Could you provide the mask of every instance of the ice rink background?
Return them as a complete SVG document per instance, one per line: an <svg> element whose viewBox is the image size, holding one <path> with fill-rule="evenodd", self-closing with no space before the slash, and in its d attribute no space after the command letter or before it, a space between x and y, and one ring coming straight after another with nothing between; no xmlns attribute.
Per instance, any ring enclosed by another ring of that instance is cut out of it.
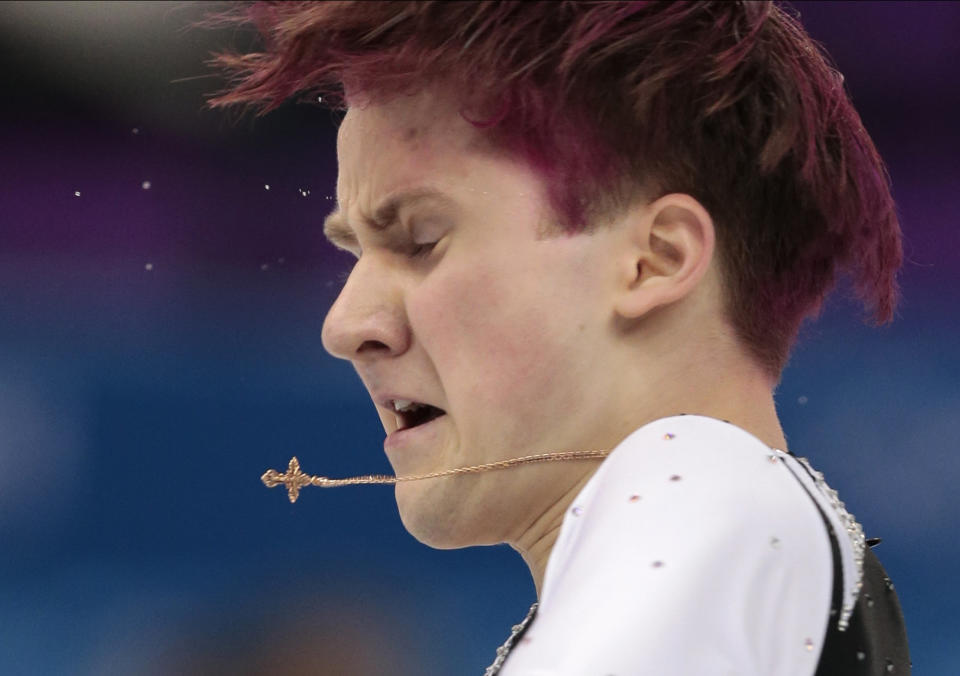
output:
<svg viewBox="0 0 960 676"><path fill-rule="evenodd" d="M323 109L289 105L261 120L232 126L226 115L202 110L203 94L217 87L201 63L208 51L232 43L230 33L184 32L204 3L0 3L0 674L242 673L251 674L480 674L536 595L525 564L507 545L448 551L431 550L405 533L389 486L306 490L294 506L258 480L265 468L282 469L295 453L307 472L335 476L388 472L379 420L351 366L324 353L319 330L351 258L326 245L320 228L334 192L336 116ZM863 325L843 283L819 322L806 327L776 396L792 452L809 457L860 519L897 586L906 617L916 675L953 674L960 659L957 571L960 398L960 130L960 2L802 2L794 4L810 34L828 48L889 170L904 230L903 302L894 325L876 330Z"/></svg>

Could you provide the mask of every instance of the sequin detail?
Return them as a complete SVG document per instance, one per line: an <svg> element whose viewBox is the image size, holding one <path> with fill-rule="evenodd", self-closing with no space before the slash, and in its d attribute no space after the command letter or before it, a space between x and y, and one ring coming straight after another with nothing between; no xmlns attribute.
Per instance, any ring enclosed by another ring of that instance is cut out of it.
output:
<svg viewBox="0 0 960 676"><path fill-rule="evenodd" d="M779 549L780 547L780 542L779 538L775 537L771 537L770 540L770 545L775 549Z"/></svg>
<svg viewBox="0 0 960 676"><path fill-rule="evenodd" d="M679 475L673 475L670 477L670 481L675 482L679 481L683 478Z"/></svg>
<svg viewBox="0 0 960 676"><path fill-rule="evenodd" d="M666 433L663 438L665 440L671 440L675 438L675 434L671 433Z"/></svg>
<svg viewBox="0 0 960 676"><path fill-rule="evenodd" d="M804 645L807 651L812 651L814 646L814 643L812 639L808 638L804 641Z"/></svg>
<svg viewBox="0 0 960 676"><path fill-rule="evenodd" d="M500 670L509 653L514 641L516 637L531 621L539 604L534 602L524 620L519 624L513 625L510 637L496 650L496 660L484 671L484 676L495 676Z"/></svg>
<svg viewBox="0 0 960 676"><path fill-rule="evenodd" d="M652 563L652 567L655 568L660 568L664 566L664 565L663 561L661 561L657 560Z"/></svg>
<svg viewBox="0 0 960 676"><path fill-rule="evenodd" d="M856 573L856 579L853 586L853 598L851 602L843 605L838 623L838 631L844 631L848 628L850 619L863 585L863 566L866 546L864 533L862 527L845 507L844 502L839 499L838 493L827 484L822 473L813 469L808 460L802 457L796 458L813 477L817 486L828 499L844 525L852 546Z"/></svg>
<svg viewBox="0 0 960 676"><path fill-rule="evenodd" d="M641 499L640 495L633 494L635 495L631 495L628 499L629 502L633 503L637 502Z"/></svg>
<svg viewBox="0 0 960 676"><path fill-rule="evenodd" d="M583 513L583 508L580 506L576 506L571 509L573 516L579 516Z"/></svg>

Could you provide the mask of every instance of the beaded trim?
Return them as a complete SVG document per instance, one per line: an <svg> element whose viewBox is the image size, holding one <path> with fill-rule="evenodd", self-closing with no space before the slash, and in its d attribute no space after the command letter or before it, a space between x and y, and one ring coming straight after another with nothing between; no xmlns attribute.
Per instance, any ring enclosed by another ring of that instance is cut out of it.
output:
<svg viewBox="0 0 960 676"><path fill-rule="evenodd" d="M499 672L511 649L514 641L517 636L530 622L538 606L538 602L534 602L525 618L520 624L513 625L511 634L504 644L498 648L496 652L497 656L494 662L484 671L484 676L494 676Z"/></svg>
<svg viewBox="0 0 960 676"><path fill-rule="evenodd" d="M846 508L844 502L839 499L838 493L827 484L822 473L814 469L806 458L796 457L797 461L808 471L818 488L829 500L844 526L852 546L856 575L852 588L852 600L843 604L838 623L838 631L846 631L863 584L863 566L866 546L863 528Z"/></svg>

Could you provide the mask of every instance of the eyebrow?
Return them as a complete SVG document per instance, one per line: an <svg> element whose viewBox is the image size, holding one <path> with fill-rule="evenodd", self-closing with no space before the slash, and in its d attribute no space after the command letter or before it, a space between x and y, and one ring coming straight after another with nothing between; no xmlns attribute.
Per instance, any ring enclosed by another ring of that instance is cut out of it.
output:
<svg viewBox="0 0 960 676"><path fill-rule="evenodd" d="M390 196L375 210L372 219L362 219L373 231L382 232L396 223L398 214L401 208L423 200L434 200L450 206L455 205L455 201L447 194L435 188L429 187L418 187L400 191ZM329 242L340 248L344 248L348 244L355 244L357 240L354 231L347 225L343 213L338 206L324 219L323 227L324 235Z"/></svg>

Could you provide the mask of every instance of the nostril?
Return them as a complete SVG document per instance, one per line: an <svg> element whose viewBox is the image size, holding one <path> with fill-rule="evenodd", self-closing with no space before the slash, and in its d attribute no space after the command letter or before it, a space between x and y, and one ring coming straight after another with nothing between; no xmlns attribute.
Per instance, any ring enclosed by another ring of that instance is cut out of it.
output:
<svg viewBox="0 0 960 676"><path fill-rule="evenodd" d="M358 355L366 352L375 351L380 351L384 349L389 350L389 347L381 341L373 340L365 340L357 350Z"/></svg>

